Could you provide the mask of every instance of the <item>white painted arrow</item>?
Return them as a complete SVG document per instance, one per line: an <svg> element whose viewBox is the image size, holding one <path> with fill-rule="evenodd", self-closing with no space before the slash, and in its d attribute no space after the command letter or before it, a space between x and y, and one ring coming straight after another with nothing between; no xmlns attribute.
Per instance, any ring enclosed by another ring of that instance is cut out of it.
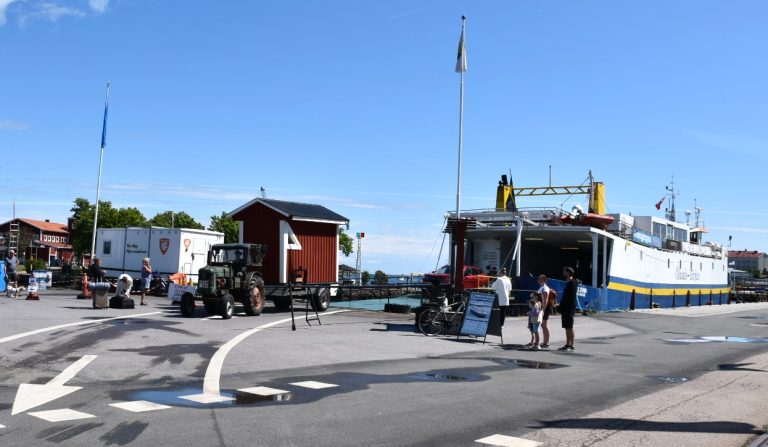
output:
<svg viewBox="0 0 768 447"><path fill-rule="evenodd" d="M96 355L86 355L68 367L59 374L44 385L28 384L21 384L17 392L12 409L12 415L20 413L60 398L80 389L81 387L63 385L68 381L72 379L75 375L97 357Z"/></svg>

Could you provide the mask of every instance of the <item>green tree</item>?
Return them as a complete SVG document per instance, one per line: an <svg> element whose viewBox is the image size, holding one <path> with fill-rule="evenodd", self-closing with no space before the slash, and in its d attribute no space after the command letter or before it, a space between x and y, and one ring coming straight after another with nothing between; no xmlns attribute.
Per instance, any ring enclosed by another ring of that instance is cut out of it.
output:
<svg viewBox="0 0 768 447"><path fill-rule="evenodd" d="M362 285L368 284L371 278L371 276L370 272L364 270L361 274L361 279Z"/></svg>
<svg viewBox="0 0 768 447"><path fill-rule="evenodd" d="M73 227L73 234L70 235L70 242L73 246L74 252L80 255L90 253L93 233L93 226L95 211L95 206L86 199L82 198L76 198L71 209L74 218ZM142 213L136 208L132 207L115 209L109 201L99 201L99 215L97 224L98 228L122 228L132 226L137 227L141 227L146 225L146 219Z"/></svg>
<svg viewBox="0 0 768 447"><path fill-rule="evenodd" d="M239 241L239 226L238 222L232 219L226 212L222 211L221 216L211 215L211 223L208 228L208 230L224 233L224 243L235 243Z"/></svg>
<svg viewBox="0 0 768 447"><path fill-rule="evenodd" d="M379 285L384 285L388 283L388 277L383 271L379 270L377 270L374 274L374 284Z"/></svg>
<svg viewBox="0 0 768 447"><path fill-rule="evenodd" d="M339 237L339 250L343 253L346 258L354 251L353 238L346 233L343 228L339 227L338 231Z"/></svg>
<svg viewBox="0 0 768 447"><path fill-rule="evenodd" d="M178 212L168 211L157 214L147 222L149 225L162 227L173 228L205 229L205 227L185 212L183 211Z"/></svg>

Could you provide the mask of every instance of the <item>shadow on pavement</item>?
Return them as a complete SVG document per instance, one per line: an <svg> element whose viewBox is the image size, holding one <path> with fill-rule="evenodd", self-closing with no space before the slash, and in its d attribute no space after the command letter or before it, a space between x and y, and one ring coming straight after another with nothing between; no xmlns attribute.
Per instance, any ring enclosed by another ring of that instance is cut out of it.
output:
<svg viewBox="0 0 768 447"><path fill-rule="evenodd" d="M701 433L743 434L758 435L763 433L760 429L750 424L738 422L724 421L680 422L650 421L619 418L587 418L583 419L567 419L547 421L540 421L541 427L529 426L529 428L581 429L604 430L639 431L668 432Z"/></svg>

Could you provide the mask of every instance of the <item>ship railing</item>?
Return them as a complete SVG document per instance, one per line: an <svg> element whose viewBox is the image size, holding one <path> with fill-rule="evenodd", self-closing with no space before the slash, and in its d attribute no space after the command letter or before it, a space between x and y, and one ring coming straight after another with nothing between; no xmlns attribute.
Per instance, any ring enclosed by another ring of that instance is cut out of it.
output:
<svg viewBox="0 0 768 447"><path fill-rule="evenodd" d="M470 209L461 211L461 217L474 219L478 223L480 227L497 226L507 226L516 222L518 217L522 218L524 224L533 225L547 225L552 223L553 217L568 214L568 212L560 208L554 207L527 207L519 208L516 212L508 211L500 211L495 208L487 209ZM455 211L448 211L449 217L455 217Z"/></svg>

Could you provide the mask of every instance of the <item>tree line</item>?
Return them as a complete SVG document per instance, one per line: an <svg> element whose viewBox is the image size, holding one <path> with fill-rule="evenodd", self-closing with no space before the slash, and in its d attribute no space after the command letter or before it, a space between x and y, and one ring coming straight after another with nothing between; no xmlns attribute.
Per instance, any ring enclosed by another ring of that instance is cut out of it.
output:
<svg viewBox="0 0 768 447"><path fill-rule="evenodd" d="M150 226L199 229L207 228L184 211L166 211L158 213L148 220L139 209L134 207L115 208L110 201L103 201L99 200L99 216L97 224L98 228L146 227ZM93 225L95 213L95 205L84 198L76 198L71 209L73 219L73 232L70 236L70 241L76 254L81 255L90 252L93 233ZM237 243L239 238L239 229L238 222L233 219L223 210L220 215L210 215L211 223L206 230L224 233L224 243ZM353 239L339 227L339 249L345 256L349 256L353 251Z"/></svg>

